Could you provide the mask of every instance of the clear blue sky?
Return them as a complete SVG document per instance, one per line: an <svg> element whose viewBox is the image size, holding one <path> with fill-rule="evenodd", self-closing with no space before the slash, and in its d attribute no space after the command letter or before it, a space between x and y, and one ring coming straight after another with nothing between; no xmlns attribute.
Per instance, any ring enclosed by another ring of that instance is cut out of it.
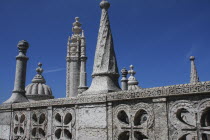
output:
<svg viewBox="0 0 210 140"><path fill-rule="evenodd" d="M188 83L189 81L190 69L189 56L192 55L196 56L196 62L199 75L201 81L210 81L210 0L110 0L111 5L109 12L119 70L125 67L129 68L130 63L134 65L137 72L136 77L140 84L139 85L144 88L170 85ZM87 50L88 60L87 64L88 80L88 85L90 85L93 62L94 55L101 11L99 7L100 0L6 0L0 0L0 43L1 47L0 56L0 102L4 101L10 97L14 86L15 68L15 57L18 53L17 44L19 40L27 40L30 44L27 55L29 56L26 85L28 85L36 74L35 70L38 62L42 62L45 73L43 73L48 85L52 87L53 93L56 98L65 97L66 47L68 36L72 34L71 29L76 16L80 17L87 40Z"/></svg>

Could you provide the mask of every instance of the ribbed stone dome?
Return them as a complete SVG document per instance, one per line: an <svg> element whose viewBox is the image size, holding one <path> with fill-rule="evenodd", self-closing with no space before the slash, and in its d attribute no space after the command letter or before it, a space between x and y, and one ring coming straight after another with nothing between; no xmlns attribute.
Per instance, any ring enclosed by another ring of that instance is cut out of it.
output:
<svg viewBox="0 0 210 140"><path fill-rule="evenodd" d="M42 64L40 62L38 65L39 67L35 70L37 71L37 75L33 78L32 83L27 86L25 90L26 90L26 94L27 98L31 101L36 100L43 100L55 98L52 95L52 91L50 87L47 84L46 86L46 82L43 76L42 75L43 69L41 68Z"/></svg>

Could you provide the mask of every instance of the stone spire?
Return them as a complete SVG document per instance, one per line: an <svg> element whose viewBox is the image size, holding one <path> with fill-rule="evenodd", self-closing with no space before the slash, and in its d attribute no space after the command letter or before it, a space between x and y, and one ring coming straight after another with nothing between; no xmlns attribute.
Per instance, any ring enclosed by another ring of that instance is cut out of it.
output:
<svg viewBox="0 0 210 140"><path fill-rule="evenodd" d="M130 75L130 77L128 79L128 90L133 90L131 91L136 90L140 89L141 88L137 85L139 84L135 77L133 76L137 73L134 71L134 66L132 65L131 64L130 69L128 72Z"/></svg>
<svg viewBox="0 0 210 140"><path fill-rule="evenodd" d="M109 92L118 91L120 90L118 80L119 76L116 58L114 48L112 36L109 19L108 14L108 10L111 4L107 1L102 1L100 4L101 10L102 8L102 13L100 23L100 27L98 35L96 50L95 55L93 71L92 77L93 77L91 86L90 87L85 93L95 94L96 93L105 93Z"/></svg>
<svg viewBox="0 0 210 140"><path fill-rule="evenodd" d="M44 70L42 68L42 64L40 63L38 63L38 68L36 70L37 73L33 79L31 84L29 84L26 88L26 94L27 98L31 101L44 100L49 99L53 99L54 97L52 95L52 91L50 87L46 85L46 81L44 77L43 78L42 74Z"/></svg>
<svg viewBox="0 0 210 140"><path fill-rule="evenodd" d="M191 65L191 71L190 82L191 84L195 84L195 83L199 82L199 79L197 71L195 64L195 57L193 56L190 57Z"/></svg>
<svg viewBox="0 0 210 140"><path fill-rule="evenodd" d="M29 43L27 41L23 40L21 41L19 41L18 45L19 53L17 57L16 58L16 71L15 78L14 89L11 97L6 101L3 103L12 103L27 102L28 100L25 95L25 88L26 72L28 57L26 55L27 50L29 47Z"/></svg>

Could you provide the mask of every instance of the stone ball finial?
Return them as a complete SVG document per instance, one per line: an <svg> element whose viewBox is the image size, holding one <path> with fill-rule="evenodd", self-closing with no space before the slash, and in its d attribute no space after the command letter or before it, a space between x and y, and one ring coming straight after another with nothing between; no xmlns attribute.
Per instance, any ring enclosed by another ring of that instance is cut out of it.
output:
<svg viewBox="0 0 210 140"><path fill-rule="evenodd" d="M100 2L100 7L103 9L107 9L105 10L109 9L110 5L110 3L108 1L104 0L102 0L101 4Z"/></svg>
<svg viewBox="0 0 210 140"><path fill-rule="evenodd" d="M29 48L29 44L26 40L22 40L18 42L18 49L21 50L27 50Z"/></svg>
<svg viewBox="0 0 210 140"><path fill-rule="evenodd" d="M42 63L39 62L38 64L38 68L36 70L37 74L41 75L43 72L44 70L40 67L42 67Z"/></svg>
<svg viewBox="0 0 210 140"><path fill-rule="evenodd" d="M195 56L190 56L190 60L193 61L195 60Z"/></svg>

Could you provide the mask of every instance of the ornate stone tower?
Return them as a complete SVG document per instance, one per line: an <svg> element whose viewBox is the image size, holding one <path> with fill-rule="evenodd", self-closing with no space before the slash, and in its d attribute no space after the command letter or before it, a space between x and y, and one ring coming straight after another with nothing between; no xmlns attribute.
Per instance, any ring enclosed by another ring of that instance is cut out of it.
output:
<svg viewBox="0 0 210 140"><path fill-rule="evenodd" d="M86 82L86 59L87 61L86 52L86 45L84 33L81 28L81 24L78 17L76 17L75 20L76 20L73 24L73 29L72 27L73 35L70 37L69 37L67 45L67 65L66 84L66 97L76 97L80 91L81 93L87 89Z"/></svg>
<svg viewBox="0 0 210 140"><path fill-rule="evenodd" d="M114 48L113 40L111 31L109 18L108 14L108 10L111 4L107 1L103 0L100 4L102 11L99 30L97 43L95 55L93 71L92 77L93 77L91 85L89 89L83 93L88 94L96 94L112 92L121 90L119 86L118 80L119 76L116 58Z"/></svg>

